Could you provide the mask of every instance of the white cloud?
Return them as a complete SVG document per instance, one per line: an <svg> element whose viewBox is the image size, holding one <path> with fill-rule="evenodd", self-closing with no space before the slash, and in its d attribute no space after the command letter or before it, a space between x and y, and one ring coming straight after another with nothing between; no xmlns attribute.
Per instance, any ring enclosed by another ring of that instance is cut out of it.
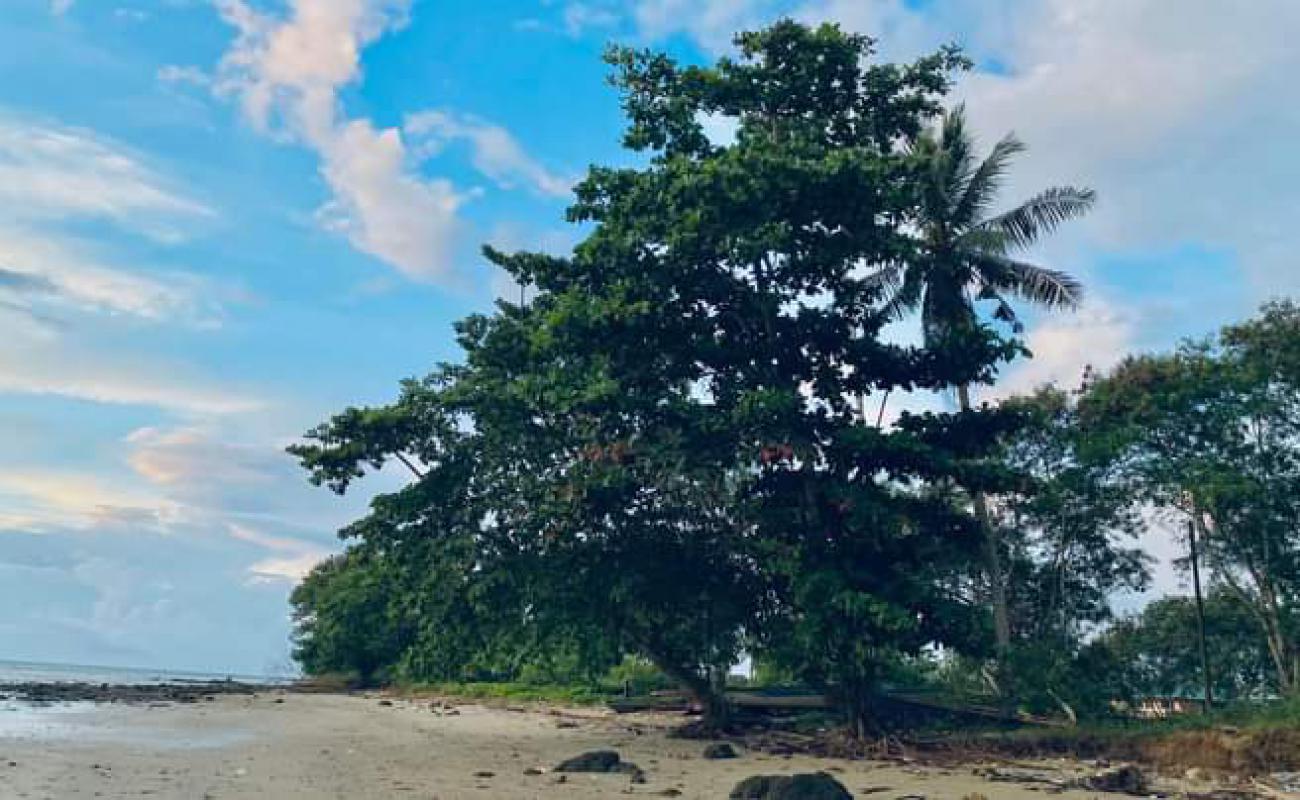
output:
<svg viewBox="0 0 1300 800"><path fill-rule="evenodd" d="M455 140L463 140L471 146L473 167L506 189L512 189L517 181L523 181L539 193L564 198L571 195L576 178L552 173L527 154L508 130L472 116L444 111L428 111L409 115L403 128L424 156L433 155Z"/></svg>
<svg viewBox="0 0 1300 800"><path fill-rule="evenodd" d="M156 73L157 80L164 84L186 84L199 87L206 87L210 85L212 80L210 75L198 67L169 64L159 68Z"/></svg>
<svg viewBox="0 0 1300 800"><path fill-rule="evenodd" d="M334 195L334 200L321 209L320 219L327 228L344 234L358 250L377 256L415 279L445 277L452 269L451 261L461 224L456 215L462 200L448 180L422 178L409 169L410 154L397 129L378 130L367 120L354 120L343 125L321 146L323 174Z"/></svg>
<svg viewBox="0 0 1300 800"><path fill-rule="evenodd" d="M269 445L264 448L236 444L219 439L209 430L199 427L184 427L169 429L145 427L133 431L125 440L130 448L127 460L134 471L154 484L182 489L216 485L240 485L263 486L276 476L266 466L269 455L287 461L285 456Z"/></svg>
<svg viewBox="0 0 1300 800"><path fill-rule="evenodd" d="M781 5L771 0L638 0L633 11L633 17L642 36L653 40L680 33L688 34L710 52L719 53L730 50L734 34L742 30L755 29L781 12Z"/></svg>
<svg viewBox="0 0 1300 800"><path fill-rule="evenodd" d="M189 415L222 415L256 411L265 405L260 400L193 377L183 366L137 360L125 355L80 350L71 345L37 338L25 343L11 338L0 351L0 393L53 395L101 403L152 407Z"/></svg>
<svg viewBox="0 0 1300 800"><path fill-rule="evenodd" d="M248 568L252 580L258 582L272 582L279 581L297 583L318 563L329 555L330 551L317 544L296 539L266 535L260 531L243 525L232 524L228 526L231 537L271 551L272 555L257 561Z"/></svg>
<svg viewBox="0 0 1300 800"><path fill-rule="evenodd" d="M992 390L994 395L1001 398L1030 392L1051 382L1070 389L1080 386L1085 370L1089 367L1103 372L1114 366L1127 354L1133 351L1138 335L1138 322L1135 314L1100 300L1091 300L1076 312L1059 314L1045 319L1029 331L1025 342L1034 357L1014 364Z"/></svg>
<svg viewBox="0 0 1300 800"><path fill-rule="evenodd" d="M564 29L568 35L576 37L593 28L606 28L615 25L619 20L619 16L612 9L588 2L570 2L564 6L562 14Z"/></svg>
<svg viewBox="0 0 1300 800"><path fill-rule="evenodd" d="M4 497L5 515L0 517L0 527L11 528L20 525L32 529L64 528L81 530L100 529L124 524L155 529L178 520L180 508L175 504L122 482L110 482L95 474L26 469L0 471L0 497Z"/></svg>
<svg viewBox="0 0 1300 800"><path fill-rule="evenodd" d="M56 15L64 15L73 5L75 0L49 0L49 4L51 12Z"/></svg>
<svg viewBox="0 0 1300 800"><path fill-rule="evenodd" d="M0 298L28 309L59 308L126 316L149 321L179 321L203 327L214 325L219 321L221 309L212 299L213 288L194 276L176 273L154 277L131 272L106 264L87 246L56 235L40 234L0 226L0 268L10 281L0 280Z"/></svg>
<svg viewBox="0 0 1300 800"><path fill-rule="evenodd" d="M512 188L518 180L526 183L539 193L559 197L568 197L577 179L571 176L562 176L551 172L526 153L520 144L506 129L471 116L444 111L428 111L408 116L403 129L424 156L433 155L451 142L461 140L468 142L472 150L472 162L475 168L504 188Z"/></svg>
<svg viewBox="0 0 1300 800"><path fill-rule="evenodd" d="M310 147L321 156L321 171L335 196L321 214L328 227L345 235L354 246L385 261L411 277L429 279L444 277L450 272L460 223L456 212L464 200L448 181L424 178L419 172L398 129L379 129L367 119L346 120L340 109L338 91L360 79L361 50L389 31L405 25L411 0L294 0L285 19L260 13L241 0L216 0L223 18L238 30L238 38L222 59L216 84L220 94L237 98L254 125Z"/></svg>
<svg viewBox="0 0 1300 800"><path fill-rule="evenodd" d="M9 221L43 222L82 218L106 219L119 226L166 242L184 235L177 223L215 215L206 205L185 196L121 145L84 130L0 115L0 205Z"/></svg>

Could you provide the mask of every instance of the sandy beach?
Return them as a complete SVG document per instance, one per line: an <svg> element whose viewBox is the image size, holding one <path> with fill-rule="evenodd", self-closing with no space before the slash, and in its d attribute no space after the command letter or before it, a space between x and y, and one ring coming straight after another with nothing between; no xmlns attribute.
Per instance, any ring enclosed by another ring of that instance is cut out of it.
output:
<svg viewBox="0 0 1300 800"><path fill-rule="evenodd" d="M957 800L970 796L1013 799L1041 797L1045 787L992 782L973 773L975 765L944 767L777 756L742 751L736 760L708 760L701 757L705 742L668 738L669 719L614 716L601 711L503 708L461 704L445 709L440 703L355 696L265 693L254 696L227 696L196 704L67 706L17 713L0 722L0 797L7 798L390 798L600 798L625 795L725 798L736 783L747 776L828 770L858 797ZM563 759L598 748L612 748L645 771L646 783L636 784L621 774L556 774L551 769ZM1104 796L1092 791L1059 791L1061 798L1088 798ZM1064 762L1040 765L1068 775L1070 766Z"/></svg>

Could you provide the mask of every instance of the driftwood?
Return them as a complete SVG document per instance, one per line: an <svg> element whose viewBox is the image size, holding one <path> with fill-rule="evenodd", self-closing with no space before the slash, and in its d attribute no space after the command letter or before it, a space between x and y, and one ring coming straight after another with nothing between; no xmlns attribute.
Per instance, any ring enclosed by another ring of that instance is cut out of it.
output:
<svg viewBox="0 0 1300 800"><path fill-rule="evenodd" d="M994 706L958 703L910 693L887 693L883 698L885 702L962 716L1045 727L1071 727L1071 722L1024 714L1009 714ZM817 694L766 694L755 692L736 691L727 693L728 702L737 710L770 711L774 712L804 710L831 709L834 705L827 697ZM619 713L642 711L688 711L692 704L684 694L661 692L647 697L626 698L610 701L609 707Z"/></svg>

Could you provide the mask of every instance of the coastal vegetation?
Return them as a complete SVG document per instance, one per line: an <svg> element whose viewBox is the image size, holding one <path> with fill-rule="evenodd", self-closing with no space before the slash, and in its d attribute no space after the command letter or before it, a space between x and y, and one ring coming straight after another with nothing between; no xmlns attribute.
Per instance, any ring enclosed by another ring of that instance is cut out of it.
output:
<svg viewBox="0 0 1300 800"><path fill-rule="evenodd" d="M738 37L739 57L686 66L659 52L613 48L607 55L627 119L628 164L590 169L567 216L586 236L569 254L484 252L527 291L454 326L464 357L404 383L391 405L342 410L289 449L316 483L341 494L376 469L402 469L411 479L342 531L348 550L318 565L293 594L296 657L307 674L350 673L360 681L435 685L461 693L585 701L676 686L717 730L732 723L733 667L748 660L758 683L803 687L827 698L858 738L888 726L890 693L911 692L1077 722L1124 717L1153 697L1260 705L1300 691L1300 307L1281 300L1209 337L1018 397L993 392L1000 372L1029 353L1016 304L1052 310L1078 306L1085 289L1071 275L1028 261L1025 250L1097 202L1087 188L1050 187L1003 211L1002 180L1022 145L1009 135L982 158L959 109L944 111L954 77L970 63L952 48L903 64L880 62L870 38L786 21ZM1152 530L1201 545L1193 563L1208 588L1202 603L1174 596L1122 615L1114 599L1148 588L1151 562L1137 536ZM956 397L952 410L885 413L912 392ZM911 344L898 323L916 310L923 335Z"/></svg>

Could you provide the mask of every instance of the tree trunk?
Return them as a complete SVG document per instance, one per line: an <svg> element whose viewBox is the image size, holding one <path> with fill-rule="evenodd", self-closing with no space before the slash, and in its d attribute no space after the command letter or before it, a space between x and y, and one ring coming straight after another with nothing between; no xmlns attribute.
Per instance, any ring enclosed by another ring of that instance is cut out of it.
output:
<svg viewBox="0 0 1300 800"><path fill-rule="evenodd" d="M986 575L989 583L991 604L994 618L999 691L1005 696L1009 696L1008 658L1011 644L1011 630L1005 580L1001 559L1001 545L1000 536L990 517L987 496L982 492L974 492L973 505L981 531ZM969 385L963 384L958 387L958 397L961 411L966 412L972 410Z"/></svg>
<svg viewBox="0 0 1300 800"><path fill-rule="evenodd" d="M1279 690L1283 695L1291 696L1297 692L1297 678L1300 678L1294 671L1297 656L1287 638L1276 596L1271 584L1257 580L1257 589L1260 595L1261 615L1263 620L1270 653L1273 658L1278 675Z"/></svg>
<svg viewBox="0 0 1300 800"><path fill-rule="evenodd" d="M835 687L824 687L825 694L834 699L843 712L854 736L862 742L879 735L881 731L876 708L876 696L873 690L861 687L841 686Z"/></svg>
<svg viewBox="0 0 1300 800"><path fill-rule="evenodd" d="M724 688L720 688L709 676L703 676L688 668L683 668L668 660L648 654L652 663L671 679L682 687L694 702L701 708L703 725L710 731L723 731L729 726L731 717L729 704L726 698Z"/></svg>
<svg viewBox="0 0 1300 800"><path fill-rule="evenodd" d="M1188 524L1190 554L1198 629L1198 641L1204 685L1203 712L1209 715L1213 705L1213 680L1206 640L1205 619L1199 567L1197 544L1197 519L1195 518Z"/></svg>

